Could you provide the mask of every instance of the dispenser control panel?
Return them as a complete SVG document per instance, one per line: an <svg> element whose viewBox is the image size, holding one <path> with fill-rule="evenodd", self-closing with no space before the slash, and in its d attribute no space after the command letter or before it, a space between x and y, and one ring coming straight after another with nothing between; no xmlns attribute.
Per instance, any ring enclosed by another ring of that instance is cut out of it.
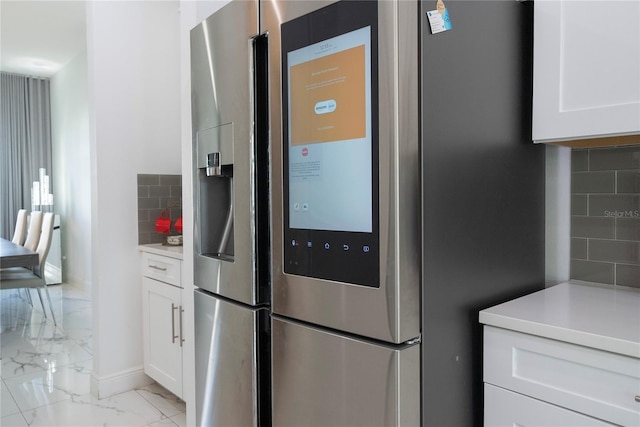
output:
<svg viewBox="0 0 640 427"><path fill-rule="evenodd" d="M365 14L360 6L355 14L350 12L351 2L338 2L282 25L283 94L284 244L284 269L286 273L375 287L380 286L378 181L377 4L373 1Z"/></svg>

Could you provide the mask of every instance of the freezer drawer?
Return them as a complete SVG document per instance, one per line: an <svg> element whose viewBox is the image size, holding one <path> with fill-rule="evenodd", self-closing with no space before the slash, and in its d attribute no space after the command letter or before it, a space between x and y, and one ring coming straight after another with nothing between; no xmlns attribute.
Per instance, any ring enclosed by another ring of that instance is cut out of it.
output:
<svg viewBox="0 0 640 427"><path fill-rule="evenodd" d="M250 426L267 425L270 417L270 403L268 398L270 373L269 326L267 309L241 305L218 298L212 294L196 289L194 298L195 328L196 419L197 426L228 426L235 425Z"/></svg>
<svg viewBox="0 0 640 427"><path fill-rule="evenodd" d="M273 426L417 426L420 422L420 345L400 347L381 345L354 339L279 318L272 317Z"/></svg>

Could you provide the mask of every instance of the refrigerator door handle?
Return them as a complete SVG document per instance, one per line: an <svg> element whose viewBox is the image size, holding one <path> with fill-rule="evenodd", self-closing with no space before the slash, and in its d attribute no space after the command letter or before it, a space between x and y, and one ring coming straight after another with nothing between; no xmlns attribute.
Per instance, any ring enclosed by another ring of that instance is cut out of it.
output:
<svg viewBox="0 0 640 427"><path fill-rule="evenodd" d="M182 347L185 340L183 334L183 315L184 311L183 306L180 306L179 311L179 343L180 347Z"/></svg>
<svg viewBox="0 0 640 427"><path fill-rule="evenodd" d="M257 290L260 301L270 302L270 270L271 266L270 251L270 224L271 220L270 203L270 147L269 99L268 52L268 34L264 33L253 37L251 41L252 52L250 66L250 73L252 84L251 94L252 110L252 119L254 132L253 149L255 161L253 172L253 181L251 190L255 201L254 221L256 229L255 238L255 248L256 282L262 285Z"/></svg>
<svg viewBox="0 0 640 427"><path fill-rule="evenodd" d="M172 337L172 343L175 343L175 341L178 337L179 336L175 334L175 310L179 308L173 303L171 303L171 321L172 329L171 333Z"/></svg>

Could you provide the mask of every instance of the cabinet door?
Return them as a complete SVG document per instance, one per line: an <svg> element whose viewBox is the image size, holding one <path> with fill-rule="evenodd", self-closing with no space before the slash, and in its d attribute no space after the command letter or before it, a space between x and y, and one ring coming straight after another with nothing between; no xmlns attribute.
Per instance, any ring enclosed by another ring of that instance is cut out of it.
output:
<svg viewBox="0 0 640 427"><path fill-rule="evenodd" d="M484 409L484 427L513 426L530 427L580 427L613 426L613 425L584 415L507 390L487 384L483 387L485 392Z"/></svg>
<svg viewBox="0 0 640 427"><path fill-rule="evenodd" d="M640 406L635 399L640 389L640 373L638 359L624 355L490 326L484 326L483 374L484 382L494 385L566 408L620 425L640 427Z"/></svg>
<svg viewBox="0 0 640 427"><path fill-rule="evenodd" d="M640 133L640 47L640 1L537 1L534 5L534 90L533 113L533 139L538 142L631 134Z"/></svg>
<svg viewBox="0 0 640 427"><path fill-rule="evenodd" d="M181 289L143 276L143 330L144 352L144 372L177 396L182 398L182 352L180 327L181 329Z"/></svg>

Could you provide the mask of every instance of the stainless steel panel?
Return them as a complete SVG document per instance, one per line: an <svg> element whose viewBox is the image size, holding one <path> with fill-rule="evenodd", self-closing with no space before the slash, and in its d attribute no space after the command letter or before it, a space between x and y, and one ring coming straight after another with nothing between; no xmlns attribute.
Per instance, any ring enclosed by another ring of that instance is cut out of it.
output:
<svg viewBox="0 0 640 427"><path fill-rule="evenodd" d="M220 153L220 165L229 165L234 163L233 154L233 144L234 140L232 123L198 131L196 137L196 167L200 169L207 167L207 156L209 153L216 152Z"/></svg>
<svg viewBox="0 0 640 427"><path fill-rule="evenodd" d="M372 344L294 323L278 318L272 318L273 366L273 426L420 426L420 346L391 346Z"/></svg>
<svg viewBox="0 0 640 427"><path fill-rule="evenodd" d="M258 350L259 319L264 309L251 308L226 301L200 291L195 291L195 358L196 380L196 420L198 426L258 425L260 399L264 397L259 394L261 375L257 357Z"/></svg>
<svg viewBox="0 0 640 427"><path fill-rule="evenodd" d="M192 124L193 132L194 186L194 267L195 285L232 299L249 304L260 303L255 274L256 268L255 245L255 214L254 149L255 139L253 123L254 117L252 96L253 86L251 74L252 60L251 40L258 33L258 7L256 1L233 1L211 16L191 31ZM225 131L232 128L233 146L232 160L233 164L233 230L231 242L234 248L233 260L205 256L201 255L201 234L205 218L200 217L200 188L199 171L195 166L198 154L196 141L198 133L221 125Z"/></svg>
<svg viewBox="0 0 640 427"><path fill-rule="evenodd" d="M420 210L420 192L418 98L418 3L411 1L379 1L379 93L380 169L379 174L381 283L379 289L283 274L282 154L280 50L280 24L332 2L263 2L261 14L262 31L269 31L271 98L272 196L273 275L272 302L274 312L298 319L365 336L396 343L403 342L420 335L420 265L421 261Z"/></svg>

